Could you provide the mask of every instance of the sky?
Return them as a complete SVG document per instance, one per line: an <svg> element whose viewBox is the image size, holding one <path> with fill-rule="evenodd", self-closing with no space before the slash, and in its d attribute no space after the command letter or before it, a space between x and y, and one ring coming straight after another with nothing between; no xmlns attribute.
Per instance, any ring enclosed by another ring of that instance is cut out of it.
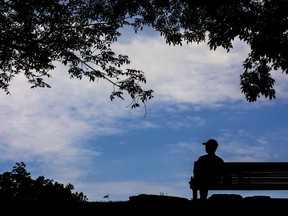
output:
<svg viewBox="0 0 288 216"><path fill-rule="evenodd" d="M205 43L179 46L169 46L158 33L148 28L135 34L132 29L126 29L116 43L112 46L115 52L128 55L132 63L126 67L144 71L148 82L142 88L154 90L154 98L146 103L146 111L144 105L134 110L129 107L130 99L110 101L109 97L113 87L103 79L95 81L70 79L67 68L59 64L55 70L51 72L52 77L46 80L52 87L31 89L25 78L20 74L11 83L9 96L0 91L0 173L11 171L16 162L24 162L33 179L41 176L65 184L71 183L75 188L73 192L83 192L90 201L108 201L104 196L109 195L109 201L127 201L129 197L145 194L176 196L192 199L192 192L188 183L192 174L194 160L206 152L202 143L211 138L216 139L220 145L216 153L226 161L288 161L288 144L286 140L288 131L287 111L288 101L288 76L279 71L273 71L272 75L275 80L276 99L272 100L261 98L253 103L247 102L240 88L240 75L243 71L242 64L249 52L249 46L236 39L233 44L233 49L228 53L220 48L212 52ZM244 197L258 195L284 198L288 196L285 191L210 191L209 195L220 193L240 194Z"/></svg>

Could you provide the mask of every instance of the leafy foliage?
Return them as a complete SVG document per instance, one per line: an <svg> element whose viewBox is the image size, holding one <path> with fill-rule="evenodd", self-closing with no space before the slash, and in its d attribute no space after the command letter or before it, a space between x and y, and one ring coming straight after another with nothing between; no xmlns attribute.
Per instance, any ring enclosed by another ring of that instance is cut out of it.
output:
<svg viewBox="0 0 288 216"><path fill-rule="evenodd" d="M271 71L280 69L284 73L288 74L288 20L287 16L288 6L288 1L284 0L220 0L216 1L202 0L175 0L153 1L147 0L140 3L138 10L133 12L135 18L133 24L137 30L147 24L151 26L161 33L168 44L180 45L184 42L189 43L198 43L206 41L212 51L221 46L229 52L233 47L232 41L237 37L249 45L251 49L251 51L246 59L243 63L243 73L240 77L240 87L248 102L254 102L261 96L271 99L276 98L276 93L273 87L275 82L271 75Z"/></svg>
<svg viewBox="0 0 288 216"><path fill-rule="evenodd" d="M116 55L110 45L115 42L120 35L119 30L125 26L132 26L135 32L141 31L144 26L149 26L160 32L167 44L180 45L184 43L198 43L206 41L212 51L221 46L229 52L233 47L233 40L237 37L249 45L252 50L243 62L243 73L240 77L240 87L247 100L251 102L255 101L261 96L271 99L275 98L274 81L271 75L271 70L281 70L286 73L288 72L288 42L287 31L288 21L287 17L288 1L284 0L220 0L216 1L200 0L141 0L49 0L2 0L0 4L0 25L1 31L0 50L0 87L9 95L9 85L14 76L23 73L32 87L51 87L45 80L51 76L49 72L54 69L57 61L69 66L70 77L81 79L85 77L92 81L103 79L113 84L113 90L110 97L112 101L116 98L124 99L123 94L125 90L132 99L131 108L139 107L139 102L145 103L153 97L153 90L144 90L141 86L147 82L143 71L135 69L123 68L130 63L128 56L121 54Z"/></svg>
<svg viewBox="0 0 288 216"><path fill-rule="evenodd" d="M142 71L133 69L122 70L122 66L130 63L128 56L114 53L110 47L120 34L117 30L125 24L123 14L111 13L111 9L107 1L57 0L31 0L27 1L17 0L5 0L0 2L0 26L1 30L0 49L0 87L9 95L9 84L13 77L18 74L23 73L31 84L31 88L40 87L51 87L44 79L50 77L49 71L53 70L57 61L69 66L69 73L71 78L76 78L81 79L86 76L91 82L97 79L103 79L107 80L113 84L114 88L111 97L111 101L116 96L122 98L122 92L127 91L133 99L132 107L138 106L139 100L143 102L152 98L152 90L144 91L138 83L145 83L146 79Z"/></svg>
<svg viewBox="0 0 288 216"><path fill-rule="evenodd" d="M44 176L40 176L36 179L32 179L29 172L27 172L25 162L16 163L11 172L5 172L0 175L0 200L22 200L51 201L71 201L84 202L88 201L87 197L81 192L71 192L74 190L74 186L71 184L64 185L55 181L49 179L45 179Z"/></svg>

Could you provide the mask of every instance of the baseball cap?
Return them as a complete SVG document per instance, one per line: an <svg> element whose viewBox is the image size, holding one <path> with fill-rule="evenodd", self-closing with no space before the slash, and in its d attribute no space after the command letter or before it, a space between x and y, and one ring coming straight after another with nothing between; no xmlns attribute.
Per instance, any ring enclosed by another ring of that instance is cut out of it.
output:
<svg viewBox="0 0 288 216"><path fill-rule="evenodd" d="M214 139L210 139L206 142L201 143L204 145L209 145L213 146L218 147L218 142Z"/></svg>

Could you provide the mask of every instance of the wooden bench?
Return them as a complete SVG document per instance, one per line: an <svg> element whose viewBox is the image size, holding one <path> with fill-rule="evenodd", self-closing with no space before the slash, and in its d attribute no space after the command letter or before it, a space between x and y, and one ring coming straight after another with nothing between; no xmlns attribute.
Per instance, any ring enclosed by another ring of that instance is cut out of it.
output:
<svg viewBox="0 0 288 216"><path fill-rule="evenodd" d="M288 190L288 162L225 162L223 169L223 175L219 184L208 185L207 188L209 190ZM193 192L193 199L197 199L197 192L200 188L201 185L195 181L193 181L194 177L192 176L189 182L190 186ZM197 162L195 162L193 167L197 166Z"/></svg>

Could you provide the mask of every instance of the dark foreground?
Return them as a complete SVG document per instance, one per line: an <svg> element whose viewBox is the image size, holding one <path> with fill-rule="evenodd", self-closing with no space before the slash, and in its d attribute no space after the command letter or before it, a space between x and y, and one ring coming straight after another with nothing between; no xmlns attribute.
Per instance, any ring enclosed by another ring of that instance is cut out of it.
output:
<svg viewBox="0 0 288 216"><path fill-rule="evenodd" d="M106 214L112 213L118 215L127 214L140 215L147 214L152 215L156 212L161 214L175 214L179 215L186 214L193 215L201 213L211 213L215 215L258 215L263 213L264 215L276 213L277 216L278 213L287 214L288 210L288 199L277 199L264 196L247 197L243 198L238 195L225 194L214 195L205 201L197 200L189 200L185 198L167 196L149 195L142 194L140 195L130 197L128 201L124 201L114 202L115 201L101 202L73 203L68 202L64 203L26 202L11 202L7 203L3 202L1 206L2 212L5 211L11 215L18 213L22 215L30 214L31 215L39 215L43 214L47 215L70 214L77 214L81 215L90 214L96 215L102 212Z"/></svg>

